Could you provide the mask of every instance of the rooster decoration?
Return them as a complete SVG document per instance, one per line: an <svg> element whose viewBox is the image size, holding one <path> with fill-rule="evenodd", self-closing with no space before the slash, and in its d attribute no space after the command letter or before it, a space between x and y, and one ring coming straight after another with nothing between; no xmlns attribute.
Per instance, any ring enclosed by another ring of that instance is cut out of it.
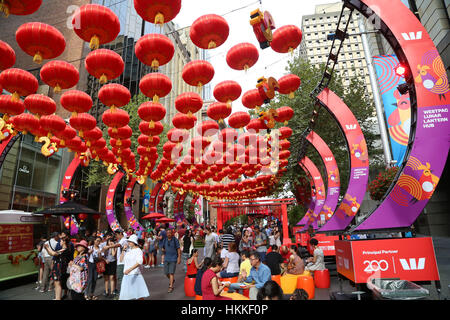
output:
<svg viewBox="0 0 450 320"><path fill-rule="evenodd" d="M439 99L445 98L445 94L450 91L449 86L448 80L445 68L441 58L436 50L433 50L426 53L422 58L421 65L420 63L417 67L418 74L415 78L415 83L422 84L424 88L433 93L439 95Z"/></svg>
<svg viewBox="0 0 450 320"><path fill-rule="evenodd" d="M251 12L250 17L251 18L250 23L252 26L256 37L260 45L260 48L263 49L270 47L270 43L273 39L272 34L272 30L275 29L275 24L273 19L271 15L268 11L262 12L258 9Z"/></svg>

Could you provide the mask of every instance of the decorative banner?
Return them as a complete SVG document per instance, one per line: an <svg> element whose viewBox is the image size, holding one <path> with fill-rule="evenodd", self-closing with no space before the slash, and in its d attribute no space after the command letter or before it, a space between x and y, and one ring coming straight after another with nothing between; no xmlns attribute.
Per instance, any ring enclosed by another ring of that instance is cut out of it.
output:
<svg viewBox="0 0 450 320"><path fill-rule="evenodd" d="M33 224L0 224L0 254L3 254L33 250Z"/></svg>
<svg viewBox="0 0 450 320"><path fill-rule="evenodd" d="M156 198L156 204L155 202L156 208L156 212L164 214L164 210L163 206L160 206L160 203L163 203L164 197L167 191L168 190L165 190L161 187Z"/></svg>
<svg viewBox="0 0 450 320"><path fill-rule="evenodd" d="M134 215L132 210L132 206L128 201L128 199L131 199L133 190L136 184L136 178L132 177L127 185L124 196L124 209L125 215L130 226L135 230L144 230L144 229L137 220Z"/></svg>
<svg viewBox="0 0 450 320"><path fill-rule="evenodd" d="M323 250L324 256L334 256L335 254L335 240L339 240L339 236L328 236L324 234L318 234L313 237L314 238L318 240L318 247ZM305 237L306 239L306 245L311 255L313 255L313 249L309 244L309 238L310 240L309 234L305 233L304 239Z"/></svg>
<svg viewBox="0 0 450 320"><path fill-rule="evenodd" d="M63 191L71 189L72 182L76 172L81 162L79 158L75 157L71 162L66 170L62 180L60 191L60 204L64 203L68 200L63 197ZM75 236L78 232L79 228L77 224L74 216L65 218L61 217L64 225L68 230L70 225L70 234Z"/></svg>
<svg viewBox="0 0 450 320"><path fill-rule="evenodd" d="M116 191L119 183L124 176L124 172L118 171L115 175L108 189L108 190L106 198L106 214L108 222L110 226L113 231L120 230L121 228L120 223L117 221L114 210L115 196Z"/></svg>
<svg viewBox="0 0 450 320"><path fill-rule="evenodd" d="M198 206L197 210L194 206L195 213L196 215L201 216L203 215L202 205L203 203L203 197L201 196L199 196L194 204Z"/></svg>
<svg viewBox="0 0 450 320"><path fill-rule="evenodd" d="M309 218L314 211L316 203L316 194L315 192L316 188L314 180L312 178L311 174L301 165L302 169L304 170L308 177L308 183L310 187L309 192L307 192L308 198L309 199L308 204L303 207L309 206L308 207L308 209L304 216L296 225L298 226L302 226L306 225L309 219Z"/></svg>
<svg viewBox="0 0 450 320"><path fill-rule="evenodd" d="M154 187L151 194L149 202L149 212L155 212L155 207L156 198L159 192L162 187L162 184L158 182Z"/></svg>
<svg viewBox="0 0 450 320"><path fill-rule="evenodd" d="M362 202L367 188L369 168L368 153L366 142L364 136L356 118L346 104L333 92L326 87L317 97L324 108L326 108L337 121L345 136L350 156L350 164L351 172L347 191L341 203L333 216L327 221L323 227L319 229L320 232L335 231L341 231L345 230L359 210L361 203Z"/></svg>
<svg viewBox="0 0 450 320"><path fill-rule="evenodd" d="M378 82L386 116L392 154L392 158L397 161L396 165L400 166L403 162L407 148L411 125L411 111L409 94L401 95L396 88L400 84L405 83L404 78L396 74L395 69L400 63L395 55L385 55L383 56L374 56L373 59L377 75Z"/></svg>
<svg viewBox="0 0 450 320"><path fill-rule="evenodd" d="M326 169L327 173L327 194L325 202L319 214L322 224L329 220L333 214L338 202L340 193L340 181L339 170L335 159L333 154L328 146L318 134L313 131L311 131L307 138L307 139L317 151L321 157Z"/></svg>
<svg viewBox="0 0 450 320"><path fill-rule="evenodd" d="M438 183L446 162L450 145L449 106L450 97L448 80L444 64L426 30L413 13L398 0L388 2L372 0L359 1L355 0L345 0L345 4L354 7L367 17L379 19L390 29L379 30L384 33L390 32L390 36L386 38L394 49L400 61L408 67L415 82L410 95L412 110L413 130L410 134L414 136L408 153L409 157L397 181L378 208L356 227L353 231L358 232L365 232L369 230L410 227L421 213L435 190Z"/></svg>
<svg viewBox="0 0 450 320"><path fill-rule="evenodd" d="M174 217L177 222L183 220L180 216L179 213L178 208L182 195L178 192L177 191L173 206L173 209Z"/></svg>
<svg viewBox="0 0 450 320"><path fill-rule="evenodd" d="M432 240L429 236L424 238L401 238L379 239L348 241L335 241L337 271L350 280L355 283L366 283L369 278L394 278L411 281L439 281L439 274Z"/></svg>
<svg viewBox="0 0 450 320"><path fill-rule="evenodd" d="M148 186L146 182L144 185L145 187L143 191L143 212L147 214L149 213L149 208L150 198L151 190Z"/></svg>
<svg viewBox="0 0 450 320"><path fill-rule="evenodd" d="M306 171L309 172L314 182L314 188L315 198L314 204L313 211L308 210L308 211L305 215L308 219L305 226L302 230L306 230L312 224L315 230L317 227L317 221L320 219L319 214L325 201L326 196L325 192L325 188L323 180L319 170L309 158L305 156L299 163L302 168Z"/></svg>

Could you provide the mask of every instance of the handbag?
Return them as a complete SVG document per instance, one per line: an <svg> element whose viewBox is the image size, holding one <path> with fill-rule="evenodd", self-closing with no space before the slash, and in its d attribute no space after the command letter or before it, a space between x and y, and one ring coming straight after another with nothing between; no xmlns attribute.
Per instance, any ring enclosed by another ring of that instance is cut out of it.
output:
<svg viewBox="0 0 450 320"><path fill-rule="evenodd" d="M97 262L96 263L96 269L98 274L100 274L104 273L106 268L106 264L105 260L101 260Z"/></svg>

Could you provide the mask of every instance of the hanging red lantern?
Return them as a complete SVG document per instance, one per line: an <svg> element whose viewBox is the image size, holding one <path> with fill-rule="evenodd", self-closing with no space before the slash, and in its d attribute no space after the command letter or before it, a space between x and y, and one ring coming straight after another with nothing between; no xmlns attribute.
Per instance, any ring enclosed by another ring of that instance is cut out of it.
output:
<svg viewBox="0 0 450 320"><path fill-rule="evenodd" d="M290 99L294 98L294 93L299 87L301 83L300 79L297 75L293 74L289 74L282 77L278 80L279 88L279 93L284 94L288 94Z"/></svg>
<svg viewBox="0 0 450 320"><path fill-rule="evenodd" d="M214 69L211 63L207 61L203 60L195 60L186 64L183 69L182 73L182 77L184 81L188 84L192 86L196 86L200 88L210 82L214 76Z"/></svg>
<svg viewBox="0 0 450 320"><path fill-rule="evenodd" d="M173 128L168 131L167 136L168 140L175 143L181 143L188 140L189 134L185 130L181 130L176 128Z"/></svg>
<svg viewBox="0 0 450 320"><path fill-rule="evenodd" d="M101 215L100 217L100 214L93 214L92 216L95 221L96 219L96 221L100 219Z"/></svg>
<svg viewBox="0 0 450 320"><path fill-rule="evenodd" d="M97 124L96 119L91 115L87 113L81 113L76 116L72 116L69 121L71 126L75 129L79 131L79 136L83 138L83 132L91 130L95 128Z"/></svg>
<svg viewBox="0 0 450 320"><path fill-rule="evenodd" d="M197 93L191 92L186 92L177 96L175 100L175 107L178 111L188 115L190 117L192 117L192 114L197 112L201 109L203 105L203 101L201 97Z"/></svg>
<svg viewBox="0 0 450 320"><path fill-rule="evenodd" d="M164 118L166 114L166 110L164 106L162 104L153 102L143 102L138 109L138 114L141 119L149 122L149 126L152 127L154 126L154 122L160 121Z"/></svg>
<svg viewBox="0 0 450 320"><path fill-rule="evenodd" d="M14 127L17 131L21 131L23 134L27 134L32 129L40 126L39 124L39 120L34 117L33 115L27 113L23 113L18 115L11 118L10 120Z"/></svg>
<svg viewBox="0 0 450 320"><path fill-rule="evenodd" d="M92 98L84 92L77 90L70 90L62 94L60 100L61 105L68 111L72 112L72 116L76 116L79 113L83 113L88 112L91 108L93 104Z"/></svg>
<svg viewBox="0 0 450 320"><path fill-rule="evenodd" d="M279 149L281 150L285 150L289 149L291 144L290 143L288 140L281 140L279 143Z"/></svg>
<svg viewBox="0 0 450 320"><path fill-rule="evenodd" d="M152 23L161 25L174 19L179 12L181 8L181 0L155 0L151 1L145 0L134 0L134 4L136 11L144 20Z"/></svg>
<svg viewBox="0 0 450 320"><path fill-rule="evenodd" d="M298 47L301 42L302 38L302 34L301 29L294 25L286 25L277 29L273 34L273 39L270 45L274 51L280 53L284 53L291 52Z"/></svg>
<svg viewBox="0 0 450 320"><path fill-rule="evenodd" d="M38 125L29 129L29 132L33 135L35 136L35 142L37 142L39 141L39 137L45 137L48 135L48 131L47 128L43 128L38 121Z"/></svg>
<svg viewBox="0 0 450 320"><path fill-rule="evenodd" d="M82 134L84 134L84 138L88 147L90 147L93 141L100 139L103 137L103 132L97 127L94 128L94 129L86 131Z"/></svg>
<svg viewBox="0 0 450 320"><path fill-rule="evenodd" d="M284 150L280 152L279 153L278 155L279 159L288 159L290 156L290 151L288 150Z"/></svg>
<svg viewBox="0 0 450 320"><path fill-rule="evenodd" d="M14 51L9 44L5 42L0 40L0 71L6 70L7 69L13 67L16 61L16 56Z"/></svg>
<svg viewBox="0 0 450 320"><path fill-rule="evenodd" d="M40 74L42 81L48 85L53 88L55 93L60 93L62 89L68 89L74 87L78 83L79 79L79 73L77 69L71 64L64 61L55 60L46 63L41 69Z"/></svg>
<svg viewBox="0 0 450 320"><path fill-rule="evenodd" d="M103 138L101 138L97 140L90 141L90 147L91 151L95 151L96 152L98 150L106 147L106 140Z"/></svg>
<svg viewBox="0 0 450 320"><path fill-rule="evenodd" d="M219 136L222 142L227 143L234 143L234 142L237 138L239 134L238 133L235 129L230 128L226 128L222 130L221 129Z"/></svg>
<svg viewBox="0 0 450 320"><path fill-rule="evenodd" d="M260 107L264 102L261 97L259 92L258 89L251 89L243 94L242 97L241 101L244 106L249 109L254 109Z"/></svg>
<svg viewBox="0 0 450 320"><path fill-rule="evenodd" d="M42 115L48 115L53 114L56 110L56 104L54 100L47 96L40 94L31 94L25 98L24 102L25 106L29 111L37 116L38 119Z"/></svg>
<svg viewBox="0 0 450 320"><path fill-rule="evenodd" d="M139 87L142 93L146 96L153 99L153 102L159 102L159 98L164 97L169 94L172 88L172 84L170 78L163 74L159 73L149 73L140 80Z"/></svg>
<svg viewBox="0 0 450 320"><path fill-rule="evenodd" d="M230 80L226 80L219 83L215 86L213 93L214 97L220 102L227 103L228 108L231 108L231 102L237 100L240 96L242 92L241 86L235 81Z"/></svg>
<svg viewBox="0 0 450 320"><path fill-rule="evenodd" d="M193 128L195 125L195 121L196 121L194 117L190 117L187 115L183 113L178 113L173 117L172 122L175 128L189 130Z"/></svg>
<svg viewBox="0 0 450 320"><path fill-rule="evenodd" d="M102 122L107 126L113 128L113 131L116 131L118 127L119 128L128 125L130 118L129 114L125 110L119 109L115 110L107 110L103 113L102 118Z"/></svg>
<svg viewBox="0 0 450 320"><path fill-rule="evenodd" d="M157 70L161 66L167 64L172 58L174 54L175 49L173 44L170 39L166 36L161 34L147 34L140 38L137 42L135 46L135 53L138 59L143 63L147 65L152 67L152 69Z"/></svg>
<svg viewBox="0 0 450 320"><path fill-rule="evenodd" d="M228 52L226 56L226 61L229 67L236 70L246 70L250 68L255 65L259 58L259 54L257 48L253 44L249 43L241 43L232 47Z"/></svg>
<svg viewBox="0 0 450 320"><path fill-rule="evenodd" d="M232 110L226 103L219 102L215 102L215 103L210 104L207 109L207 116L212 119L218 121L219 123L223 123L223 120L229 116L231 114Z"/></svg>
<svg viewBox="0 0 450 320"><path fill-rule="evenodd" d="M23 102L19 99L18 101L13 101L9 95L0 95L0 113L4 113L3 119L7 121L9 117L9 116L22 114L25 110L25 106Z"/></svg>
<svg viewBox="0 0 450 320"><path fill-rule="evenodd" d="M4 90L6 90L11 93L12 93L12 97L9 97L14 101L19 101L21 96L27 96L36 93L38 86L38 82L36 78L30 73L24 70L15 68L12 68L5 70L0 73L0 86L2 86Z"/></svg>
<svg viewBox="0 0 450 320"><path fill-rule="evenodd" d="M139 145L146 147L155 147L159 144L160 140L161 139L157 136L150 136L142 134L140 134L137 140Z"/></svg>
<svg viewBox="0 0 450 320"><path fill-rule="evenodd" d="M60 116L53 114L49 115L45 115L40 118L39 122L41 127L46 128L50 133L54 135L62 131L66 128L66 124L64 120Z"/></svg>
<svg viewBox="0 0 450 320"><path fill-rule="evenodd" d="M275 118L276 121L282 123L286 126L288 122L292 117L294 114L294 113L293 109L287 106L285 106L277 109L276 108L277 115Z"/></svg>
<svg viewBox="0 0 450 320"><path fill-rule="evenodd" d="M29 15L37 11L40 7L42 3L42 0L0 0L0 12L3 12L7 18L10 14L17 15Z"/></svg>
<svg viewBox="0 0 450 320"><path fill-rule="evenodd" d="M150 123L146 121L141 121L139 125L139 129L143 135L144 134L150 136L155 136L159 135L163 132L164 128L161 122L155 122L153 128L150 127Z"/></svg>
<svg viewBox="0 0 450 320"><path fill-rule="evenodd" d="M94 50L99 48L99 45L108 43L115 40L120 31L120 22L116 14L110 9L104 6L96 4L87 4L80 7L73 16L72 23L75 33L83 40L89 43L90 48Z"/></svg>
<svg viewBox="0 0 450 320"><path fill-rule="evenodd" d="M66 125L65 129L62 131L56 132L55 135L57 137L60 139L61 139L61 145L64 146L66 141L71 140L76 137L76 130L69 125Z"/></svg>
<svg viewBox="0 0 450 320"><path fill-rule="evenodd" d="M278 129L280 134L280 135L279 139L281 140L289 138L292 134L292 129L288 127L282 127Z"/></svg>
<svg viewBox="0 0 450 320"><path fill-rule="evenodd" d="M33 57L33 61L39 64L42 63L43 59L53 59L59 56L64 52L66 44L64 37L59 30L50 25L38 22L32 22L21 25L16 32L16 40L19 46L24 52Z"/></svg>
<svg viewBox="0 0 450 320"><path fill-rule="evenodd" d="M245 127L249 122L250 120L250 116L248 113L244 112L236 112L230 116L228 120L228 123L231 127L236 129Z"/></svg>
<svg viewBox="0 0 450 320"><path fill-rule="evenodd" d="M108 128L108 135L112 138L123 140L123 139L127 139L131 138L132 134L132 128L127 125L122 127L116 128Z"/></svg>
<svg viewBox="0 0 450 320"><path fill-rule="evenodd" d="M89 74L100 80L100 83L103 84L118 77L123 73L124 69L124 62L121 56L117 53L111 50L107 49L98 49L89 53L85 60L85 66Z"/></svg>
<svg viewBox="0 0 450 320"><path fill-rule="evenodd" d="M200 17L194 21L190 28L190 37L193 43L198 47L204 49L211 49L216 48L223 44L228 37L229 33L229 27L227 21L222 17L218 15L214 14L208 14Z"/></svg>
<svg viewBox="0 0 450 320"><path fill-rule="evenodd" d="M131 147L131 140L129 139L119 139L111 138L110 140L110 144L113 148L113 151L115 154L114 149L115 148L120 151L120 149L127 149Z"/></svg>
<svg viewBox="0 0 450 320"><path fill-rule="evenodd" d="M265 125L263 121L258 118L254 119L251 119L247 126L246 127L247 130L250 131L257 133L259 133L261 129L262 130L268 129L267 128L267 126Z"/></svg>
<svg viewBox="0 0 450 320"><path fill-rule="evenodd" d="M216 134L217 134L218 130L219 130L219 126L215 121L209 120L205 120L198 126L197 131L199 134L200 135L206 137L210 137Z"/></svg>
<svg viewBox="0 0 450 320"><path fill-rule="evenodd" d="M98 93L98 97L101 102L105 105L109 107L113 110L124 106L128 104L131 99L131 95L129 90L124 86L116 83L113 83L102 86Z"/></svg>

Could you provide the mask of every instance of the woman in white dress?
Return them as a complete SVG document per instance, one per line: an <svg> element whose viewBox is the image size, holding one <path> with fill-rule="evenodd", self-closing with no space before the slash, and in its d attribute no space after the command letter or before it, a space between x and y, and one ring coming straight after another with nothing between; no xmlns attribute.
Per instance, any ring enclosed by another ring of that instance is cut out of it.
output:
<svg viewBox="0 0 450 320"><path fill-rule="evenodd" d="M216 243L215 236L213 235L209 226L208 225L205 229L206 233L205 239L204 256L205 257L207 257L212 258L214 254L215 250L215 245Z"/></svg>
<svg viewBox="0 0 450 320"><path fill-rule="evenodd" d="M318 240L314 238L310 240L310 243L314 250L313 252L314 256L306 260L308 264L305 268L305 270L310 271L322 270L326 269L324 261L324 255L323 250L318 247Z"/></svg>
<svg viewBox="0 0 450 320"><path fill-rule="evenodd" d="M123 250L119 259L124 262L124 275L121 286L119 300L125 300L138 299L142 300L150 295L145 281L141 273L141 269L143 262L143 253L138 244L138 239L136 235L132 235L127 239L129 248L126 252Z"/></svg>

